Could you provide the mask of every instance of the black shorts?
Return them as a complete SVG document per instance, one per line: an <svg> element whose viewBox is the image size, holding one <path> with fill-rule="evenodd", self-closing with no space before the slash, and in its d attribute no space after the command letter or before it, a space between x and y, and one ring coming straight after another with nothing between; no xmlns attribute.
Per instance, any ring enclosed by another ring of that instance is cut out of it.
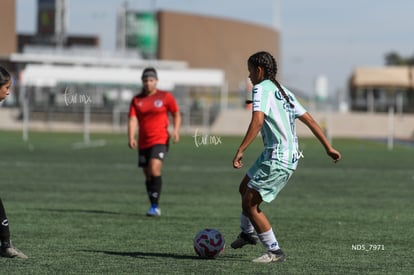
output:
<svg viewBox="0 0 414 275"><path fill-rule="evenodd" d="M138 166L141 167L147 167L149 163L150 159L154 158L163 161L167 154L168 150L168 145L164 144L158 144L151 147L144 149L142 149L138 150Z"/></svg>

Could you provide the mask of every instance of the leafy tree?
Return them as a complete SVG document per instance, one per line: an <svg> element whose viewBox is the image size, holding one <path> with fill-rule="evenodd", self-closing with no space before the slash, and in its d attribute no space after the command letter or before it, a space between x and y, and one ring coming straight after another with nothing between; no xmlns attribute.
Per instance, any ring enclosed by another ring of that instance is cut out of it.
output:
<svg viewBox="0 0 414 275"><path fill-rule="evenodd" d="M410 65L414 65L414 55L408 57L404 57L395 52L390 52L385 55L385 65L390 66L399 66Z"/></svg>

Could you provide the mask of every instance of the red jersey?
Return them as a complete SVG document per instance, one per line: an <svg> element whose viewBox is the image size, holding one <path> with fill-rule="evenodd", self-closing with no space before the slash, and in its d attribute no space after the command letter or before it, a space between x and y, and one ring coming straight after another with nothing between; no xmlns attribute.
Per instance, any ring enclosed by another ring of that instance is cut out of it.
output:
<svg viewBox="0 0 414 275"><path fill-rule="evenodd" d="M157 144L167 144L169 136L168 129L169 122L168 113L175 113L179 111L179 109L174 97L171 93L164 91L157 90L155 94L148 96L143 93L136 95L131 102L129 112L129 117L137 117L139 129L138 146L139 149L143 149L151 147Z"/></svg>

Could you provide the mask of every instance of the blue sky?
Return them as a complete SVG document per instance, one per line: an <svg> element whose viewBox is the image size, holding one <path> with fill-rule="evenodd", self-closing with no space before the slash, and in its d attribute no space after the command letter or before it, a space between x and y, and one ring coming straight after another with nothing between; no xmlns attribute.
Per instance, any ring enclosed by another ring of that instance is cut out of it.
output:
<svg viewBox="0 0 414 275"><path fill-rule="evenodd" d="M128 0L129 8L140 10L162 9L216 16L245 21L270 27L278 27L281 33L281 60L279 60L280 79L284 83L297 88L310 95L314 94L314 81L320 74L328 78L328 90L331 95L347 90L347 81L356 66L382 66L384 62L384 55L392 50L404 56L414 55L414 22L412 15L414 8L414 1L408 0L292 0ZM115 46L116 11L126 0L69 0L69 34L97 34L101 36L103 50L113 50ZM36 24L36 12L37 0L17 0L17 31L24 33L34 33ZM245 60L240 61L241 66L245 66Z"/></svg>

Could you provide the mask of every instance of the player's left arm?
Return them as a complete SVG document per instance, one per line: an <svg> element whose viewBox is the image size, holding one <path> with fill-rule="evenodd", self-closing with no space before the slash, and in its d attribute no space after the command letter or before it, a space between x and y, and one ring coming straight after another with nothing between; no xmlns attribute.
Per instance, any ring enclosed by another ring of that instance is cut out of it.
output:
<svg viewBox="0 0 414 275"><path fill-rule="evenodd" d="M335 163L340 160L341 160L341 156L340 152L333 148L323 132L323 131L319 125L308 112L305 112L304 114L298 117L301 122L302 122L308 127L321 143L324 147L328 155L333 159Z"/></svg>
<svg viewBox="0 0 414 275"><path fill-rule="evenodd" d="M179 142L180 138L180 133L179 133L181 126L182 119L178 105L173 95L168 93L167 101L167 105L168 111L172 116L173 120L173 127L172 138L174 143L175 143Z"/></svg>
<svg viewBox="0 0 414 275"><path fill-rule="evenodd" d="M172 138L174 143L175 143L179 142L180 136L179 131L181 127L181 115L179 111L179 110L173 113L172 112L173 122L173 129Z"/></svg>

